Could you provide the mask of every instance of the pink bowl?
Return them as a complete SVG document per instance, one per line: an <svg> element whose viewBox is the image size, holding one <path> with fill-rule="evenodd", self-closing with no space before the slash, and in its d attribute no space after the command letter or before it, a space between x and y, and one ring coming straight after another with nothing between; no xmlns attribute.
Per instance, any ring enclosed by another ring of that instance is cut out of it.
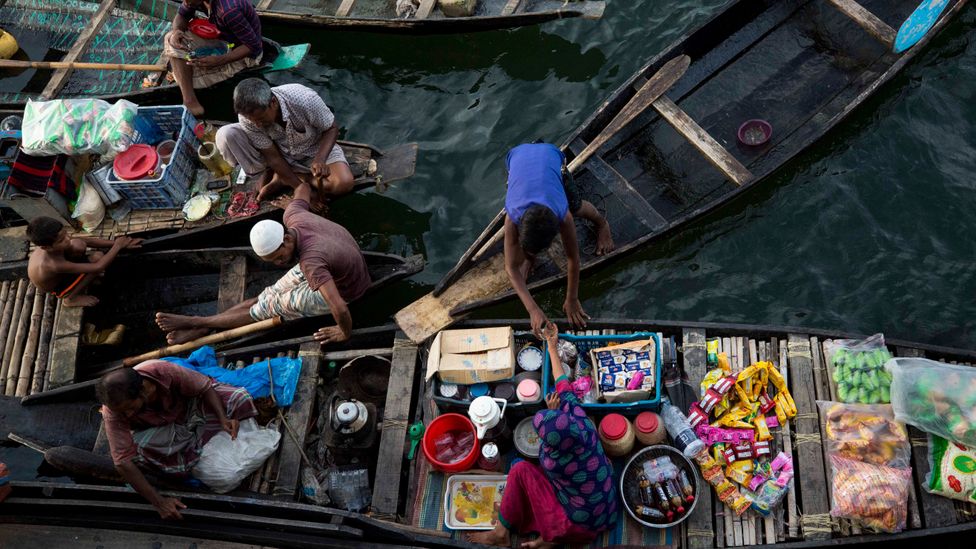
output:
<svg viewBox="0 0 976 549"><path fill-rule="evenodd" d="M737 136L740 143L749 146L759 146L768 142L772 134L772 127L767 121L759 119L750 119L741 124L737 132ZM762 132L762 138L757 138L759 130Z"/></svg>

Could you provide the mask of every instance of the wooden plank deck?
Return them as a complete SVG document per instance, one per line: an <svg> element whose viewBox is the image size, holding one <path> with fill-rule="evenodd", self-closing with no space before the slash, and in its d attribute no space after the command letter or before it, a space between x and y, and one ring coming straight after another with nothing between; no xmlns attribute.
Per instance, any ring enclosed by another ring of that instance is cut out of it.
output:
<svg viewBox="0 0 976 549"><path fill-rule="evenodd" d="M381 518L396 518L400 497L401 472L403 465L406 436L411 407L411 397L417 366L418 346L414 343L402 332L398 331L394 343L389 383L383 416L382 429L372 500L372 510Z"/></svg>
<svg viewBox="0 0 976 549"><path fill-rule="evenodd" d="M710 486L704 483L703 488L708 490L708 494L700 494L696 507L687 522L687 548L692 549L706 549L714 546L715 540L713 505L713 491ZM706 365L705 331L697 329L684 329L682 335L683 362L685 371L693 388L697 389L707 370Z"/></svg>
<svg viewBox="0 0 976 549"><path fill-rule="evenodd" d="M282 437L277 479L273 492L274 499L292 501L298 489L303 451L311 417L315 406L316 392L323 355L320 344L314 342L302 344L299 352L303 365L291 407L285 417L291 427L292 434L286 427Z"/></svg>

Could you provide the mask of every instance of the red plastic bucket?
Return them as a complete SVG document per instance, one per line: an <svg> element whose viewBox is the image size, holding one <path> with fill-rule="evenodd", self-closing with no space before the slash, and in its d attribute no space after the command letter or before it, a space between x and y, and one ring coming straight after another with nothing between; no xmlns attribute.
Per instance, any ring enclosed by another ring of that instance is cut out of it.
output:
<svg viewBox="0 0 976 549"><path fill-rule="evenodd" d="M470 469L474 464L480 454L480 446L476 434L475 426L466 416L455 413L446 413L433 420L425 431L421 444L424 455L435 469L446 472L461 472ZM473 446L469 454L459 461L450 464L441 462L436 459L436 452L434 441L440 435L451 431L469 431L475 436Z"/></svg>
<svg viewBox="0 0 976 549"><path fill-rule="evenodd" d="M117 155L113 162L113 168L116 176L121 179L126 180L138 180L153 176L158 165L159 157L156 151L153 147L145 144L135 144Z"/></svg>

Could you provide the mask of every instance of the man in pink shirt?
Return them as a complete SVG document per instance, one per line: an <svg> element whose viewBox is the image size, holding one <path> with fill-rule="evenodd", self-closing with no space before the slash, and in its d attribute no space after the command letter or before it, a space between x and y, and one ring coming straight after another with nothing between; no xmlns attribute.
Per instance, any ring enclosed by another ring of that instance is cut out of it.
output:
<svg viewBox="0 0 976 549"><path fill-rule="evenodd" d="M130 485L153 505L163 519L180 519L179 510L187 508L178 499L161 496L146 479L143 470L176 477L187 477L199 459L202 447L216 434L223 431L236 438L240 420L256 416L257 412L251 397L245 389L218 383L208 376L163 360L149 360L129 369L116 370L103 376L96 386L96 395L102 405L101 411L112 458L117 470Z"/></svg>

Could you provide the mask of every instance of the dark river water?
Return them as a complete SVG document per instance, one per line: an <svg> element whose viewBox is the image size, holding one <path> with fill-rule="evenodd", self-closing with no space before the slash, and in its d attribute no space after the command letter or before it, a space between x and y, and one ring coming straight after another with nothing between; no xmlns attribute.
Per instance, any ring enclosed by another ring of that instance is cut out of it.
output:
<svg viewBox="0 0 976 549"><path fill-rule="evenodd" d="M976 249L976 55L976 10L969 6L905 71L831 134L741 201L603 270L586 275L580 287L585 308L594 317L728 321L833 328L955 346L976 345L976 273L972 267ZM503 204L505 153L510 146L539 138L561 143L603 100L653 55L722 8L724 0L611 1L601 22L572 20L516 30L444 37L404 37L313 31L303 35L285 27L269 27L265 32L280 41L311 40L313 52L297 73L276 73L273 82L299 81L320 91L335 111L348 139L383 145L415 140L421 146L417 174L383 194L367 194L337 203L333 218L348 226L364 247L399 253L423 252L428 260L425 272L358 307L357 322L380 322L431 287L453 264ZM560 287L541 294L540 303L556 316L564 296ZM520 304L510 304L484 312L483 316L525 316Z"/></svg>

